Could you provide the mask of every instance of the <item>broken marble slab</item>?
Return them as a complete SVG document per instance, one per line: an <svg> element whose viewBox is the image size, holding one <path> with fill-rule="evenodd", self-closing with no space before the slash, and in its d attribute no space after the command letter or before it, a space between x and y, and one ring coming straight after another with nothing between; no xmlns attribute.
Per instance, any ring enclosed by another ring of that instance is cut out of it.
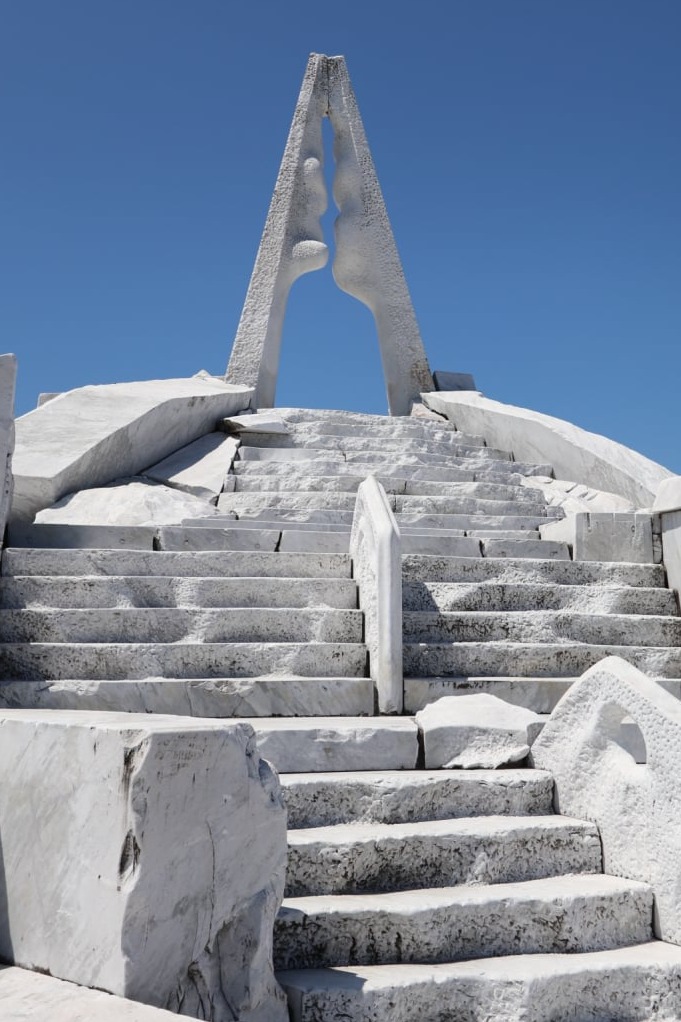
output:
<svg viewBox="0 0 681 1022"><path fill-rule="evenodd" d="M439 699L416 713L415 720L421 734L425 752L425 767L493 769L523 760L529 753L532 742L541 729L544 721L538 714L485 693L447 697Z"/></svg>
<svg viewBox="0 0 681 1022"><path fill-rule="evenodd" d="M5 710L0 713L0 809L6 914L0 929L0 957L18 965L172 1011L222 1022L286 1022L287 1011L271 967L271 933L282 895L286 857L286 816L275 774L259 755L252 728L239 724L158 715L54 710Z"/></svg>
<svg viewBox="0 0 681 1022"><path fill-rule="evenodd" d="M253 390L214 379L191 378L185 379L157 380L84 387L64 393L18 419L16 423L16 447L14 461L15 489L11 517L31 521L37 511L52 505L62 497L86 487L102 486L116 479L135 475L203 435L218 428L218 421L247 407Z"/></svg>
<svg viewBox="0 0 681 1022"><path fill-rule="evenodd" d="M567 516L563 519L542 525L539 530L543 542L550 540L567 543L571 546L574 560L586 560L604 562L609 561L654 564L652 517L650 513L633 512L580 512Z"/></svg>
<svg viewBox="0 0 681 1022"><path fill-rule="evenodd" d="M35 524L102 525L154 526L179 524L186 517L206 517L217 513L215 507L207 500L143 478L120 479L108 486L81 490L66 496L50 507L38 512L35 518Z"/></svg>
<svg viewBox="0 0 681 1022"><path fill-rule="evenodd" d="M229 434L260 433L283 435L288 435L290 431L285 421L274 410L242 415L236 415L224 418L219 427Z"/></svg>
<svg viewBox="0 0 681 1022"><path fill-rule="evenodd" d="M145 469L141 474L152 480L208 500L214 503L224 488L226 479L239 446L239 441L233 437L226 436L221 432L211 432L173 453L161 461Z"/></svg>

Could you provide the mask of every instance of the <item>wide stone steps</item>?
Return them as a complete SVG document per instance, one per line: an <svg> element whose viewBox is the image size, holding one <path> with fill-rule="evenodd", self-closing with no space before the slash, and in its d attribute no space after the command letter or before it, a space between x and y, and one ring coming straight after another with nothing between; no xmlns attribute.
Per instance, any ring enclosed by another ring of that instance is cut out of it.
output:
<svg viewBox="0 0 681 1022"><path fill-rule="evenodd" d="M659 1022L671 1022L681 1017L681 948L655 941L599 952L515 956L439 964L406 964L379 966L353 966L321 970L291 970L277 974L288 996L291 1022L325 1022L332 1019L348 1019L354 1022L424 1022L514 1022L521 1019L525 1022L634 1022L655 1018Z"/></svg>
<svg viewBox="0 0 681 1022"><path fill-rule="evenodd" d="M512 883L482 884L355 895L324 895L285 899L274 926L274 969L313 969L333 966L452 962L509 955L593 952L642 943L652 939L653 892L648 885L611 876L578 874Z"/></svg>
<svg viewBox="0 0 681 1022"><path fill-rule="evenodd" d="M363 639L363 616L361 611L324 608L290 608L232 607L227 615L222 608L176 608L160 607L110 608L68 608L0 610L0 632L5 643L152 643L361 643Z"/></svg>
<svg viewBox="0 0 681 1022"><path fill-rule="evenodd" d="M630 614L606 614L548 610L526 611L409 611L403 613L403 634L405 643L473 643L477 642L550 643L558 642L628 646L681 646L681 621L680 617Z"/></svg>
<svg viewBox="0 0 681 1022"><path fill-rule="evenodd" d="M434 420L422 422L404 417L376 416L372 418L324 417L301 419L294 414L290 417L287 413L278 411L286 421L287 428L293 437L304 437L312 433L324 435L346 437L364 436L381 438L435 440L442 442L460 442L470 446L485 447L484 437L459 431L446 421L438 422Z"/></svg>
<svg viewBox="0 0 681 1022"><path fill-rule="evenodd" d="M460 441L454 433L451 440L436 440L413 438L378 438L372 434L350 436L328 435L315 430L291 437L274 434L249 434L246 442L249 448L279 448L329 450L356 452L373 452L380 448L384 452L391 451L397 454L413 454L442 455L446 457L474 457L479 460L512 461L511 455L505 451Z"/></svg>
<svg viewBox="0 0 681 1022"><path fill-rule="evenodd" d="M408 466L415 469L426 468L458 469L476 474L482 472L551 477L553 473L552 467L545 463L529 463L513 461L509 457L497 459L484 455L488 448L475 448L472 454L453 456L447 453L435 453L424 450L413 450L409 452L385 452L380 441L376 441L375 446L358 451L344 450L340 448L284 447L269 446L263 447L250 446L245 441L239 449L235 467L255 463L263 467L255 471L265 471L267 466L280 462L313 466L317 462L333 465L361 465L376 473L376 466L385 465Z"/></svg>
<svg viewBox="0 0 681 1022"><path fill-rule="evenodd" d="M347 771L280 774L281 787L288 814L288 829L323 827L352 822L402 823L487 815L549 815L553 813L553 780L547 772L527 768L523 769L454 771L400 770Z"/></svg>
<svg viewBox="0 0 681 1022"><path fill-rule="evenodd" d="M518 612L571 611L587 614L675 615L677 611L674 594L671 590L652 587L576 585L524 582L413 582L403 583L403 608L405 612L435 610L443 612L460 611Z"/></svg>
<svg viewBox="0 0 681 1022"><path fill-rule="evenodd" d="M263 508L252 514L236 517L236 512L224 512L207 517L182 519L181 525L214 528L261 528L337 530L351 530L354 510L320 509L293 510L283 507ZM424 512L397 512L395 517L401 533L413 529L450 531L462 534L492 536L500 533L509 534L529 533L531 535L517 538L539 538L538 527L546 523L546 515L512 515L432 514Z"/></svg>
<svg viewBox="0 0 681 1022"><path fill-rule="evenodd" d="M400 824L356 823L290 831L286 892L287 897L372 893L473 884L509 883L573 873L601 873L601 847L596 826L561 816L486 816L476 818L450 819Z"/></svg>
<svg viewBox="0 0 681 1022"><path fill-rule="evenodd" d="M387 493L396 495L470 497L485 500L514 501L539 504L544 501L542 491L532 488L504 482L476 481L438 481L409 478L405 476L375 475ZM284 476L247 474L235 476L235 492L265 492L282 493L304 491L308 493L321 492L355 493L366 477L362 474L308 475L290 473Z"/></svg>
<svg viewBox="0 0 681 1022"><path fill-rule="evenodd" d="M233 463L232 472L239 482L253 477L278 479L302 477L316 475L342 478L372 474L380 478L435 482L496 482L509 485L522 485L521 479L530 475L529 471L518 471L514 462L495 463L491 462L476 467L466 466L465 461L458 465L436 463L432 464L411 463L406 459L376 454L361 461L331 460L318 457L309 459L271 460L238 459Z"/></svg>
<svg viewBox="0 0 681 1022"><path fill-rule="evenodd" d="M62 643L29 642L0 644L0 675L9 680L111 679L116 680L154 678L258 678L264 675L315 677L363 677L366 673L366 647L360 643L288 642L284 643L254 642L101 643Z"/></svg>
<svg viewBox="0 0 681 1022"><path fill-rule="evenodd" d="M519 677L576 678L606 656L620 656L652 677L681 678L681 658L676 647L600 644L592 644L577 642L546 643L497 641L496 642L416 643L405 643L403 653L404 673L408 678L441 676L470 677Z"/></svg>
<svg viewBox="0 0 681 1022"><path fill-rule="evenodd" d="M540 502L528 500L509 500L474 497L470 496L400 495L388 494L388 501L393 511L447 514L531 516L547 519L563 518L563 511L559 508L551 508ZM355 493L315 491L274 491L270 492L228 492L220 494L217 507L222 511L232 511L241 516L268 509L279 507L291 510L324 509L354 511L356 497Z"/></svg>
<svg viewBox="0 0 681 1022"><path fill-rule="evenodd" d="M286 554L249 551L172 552L82 549L56 550L9 548L2 552L2 573L4 577L20 575L58 576L167 576L189 578L223 577L234 578L350 578L352 573L351 559L347 554L325 553Z"/></svg>
<svg viewBox="0 0 681 1022"><path fill-rule="evenodd" d="M182 607L211 608L308 608L321 607L352 610L357 609L357 587L354 580L327 578L207 577L141 576L130 575L110 576L19 576L0 577L0 608L110 608L121 607L156 608Z"/></svg>

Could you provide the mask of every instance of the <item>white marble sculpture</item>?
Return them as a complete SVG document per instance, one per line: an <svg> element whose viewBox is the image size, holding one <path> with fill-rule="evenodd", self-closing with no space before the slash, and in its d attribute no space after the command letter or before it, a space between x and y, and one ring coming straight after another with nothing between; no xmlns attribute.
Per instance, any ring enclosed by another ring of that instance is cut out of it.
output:
<svg viewBox="0 0 681 1022"><path fill-rule="evenodd" d="M334 132L334 157L336 165L333 190L340 214L335 223L336 251L332 273L339 287L368 306L375 317L390 411L392 415L407 415L420 393L433 390L432 377L344 58L314 54L310 56L227 370L226 381L255 387L255 405L268 408L274 404L283 322L290 287L300 275L326 266L328 254L319 219L328 204L323 175L322 117L329 116Z"/></svg>

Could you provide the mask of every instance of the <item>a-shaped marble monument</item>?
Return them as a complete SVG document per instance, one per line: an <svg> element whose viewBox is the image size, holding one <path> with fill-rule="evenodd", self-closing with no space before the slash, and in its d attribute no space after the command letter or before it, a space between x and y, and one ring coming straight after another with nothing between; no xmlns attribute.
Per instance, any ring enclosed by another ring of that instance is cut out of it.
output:
<svg viewBox="0 0 681 1022"><path fill-rule="evenodd" d="M344 58L314 54L310 55L227 371L226 381L254 387L257 407L274 406L283 322L290 288L299 276L326 266L329 250L323 239L320 218L328 206L323 171L322 119L329 116L333 128L335 170L333 193L340 212L335 224L334 279L339 287L368 306L375 318L391 415L406 415L421 393L433 390L432 377Z"/></svg>

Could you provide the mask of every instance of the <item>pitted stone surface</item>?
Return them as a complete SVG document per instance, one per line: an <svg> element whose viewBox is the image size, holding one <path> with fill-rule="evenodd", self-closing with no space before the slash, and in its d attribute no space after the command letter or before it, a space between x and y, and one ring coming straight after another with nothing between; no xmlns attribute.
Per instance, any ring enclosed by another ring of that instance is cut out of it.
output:
<svg viewBox="0 0 681 1022"><path fill-rule="evenodd" d="M423 739L426 768L479 768L492 769L521 761L528 755L533 737L532 728L541 722L541 718L531 711L514 705L488 694L477 694L441 698L416 714L415 720Z"/></svg>
<svg viewBox="0 0 681 1022"><path fill-rule="evenodd" d="M67 495L50 507L38 512L35 518L37 524L101 525L105 524L128 525L157 525L178 523L192 515L212 515L216 510L208 500L174 488L139 478L118 481L105 487L86 489Z"/></svg>

